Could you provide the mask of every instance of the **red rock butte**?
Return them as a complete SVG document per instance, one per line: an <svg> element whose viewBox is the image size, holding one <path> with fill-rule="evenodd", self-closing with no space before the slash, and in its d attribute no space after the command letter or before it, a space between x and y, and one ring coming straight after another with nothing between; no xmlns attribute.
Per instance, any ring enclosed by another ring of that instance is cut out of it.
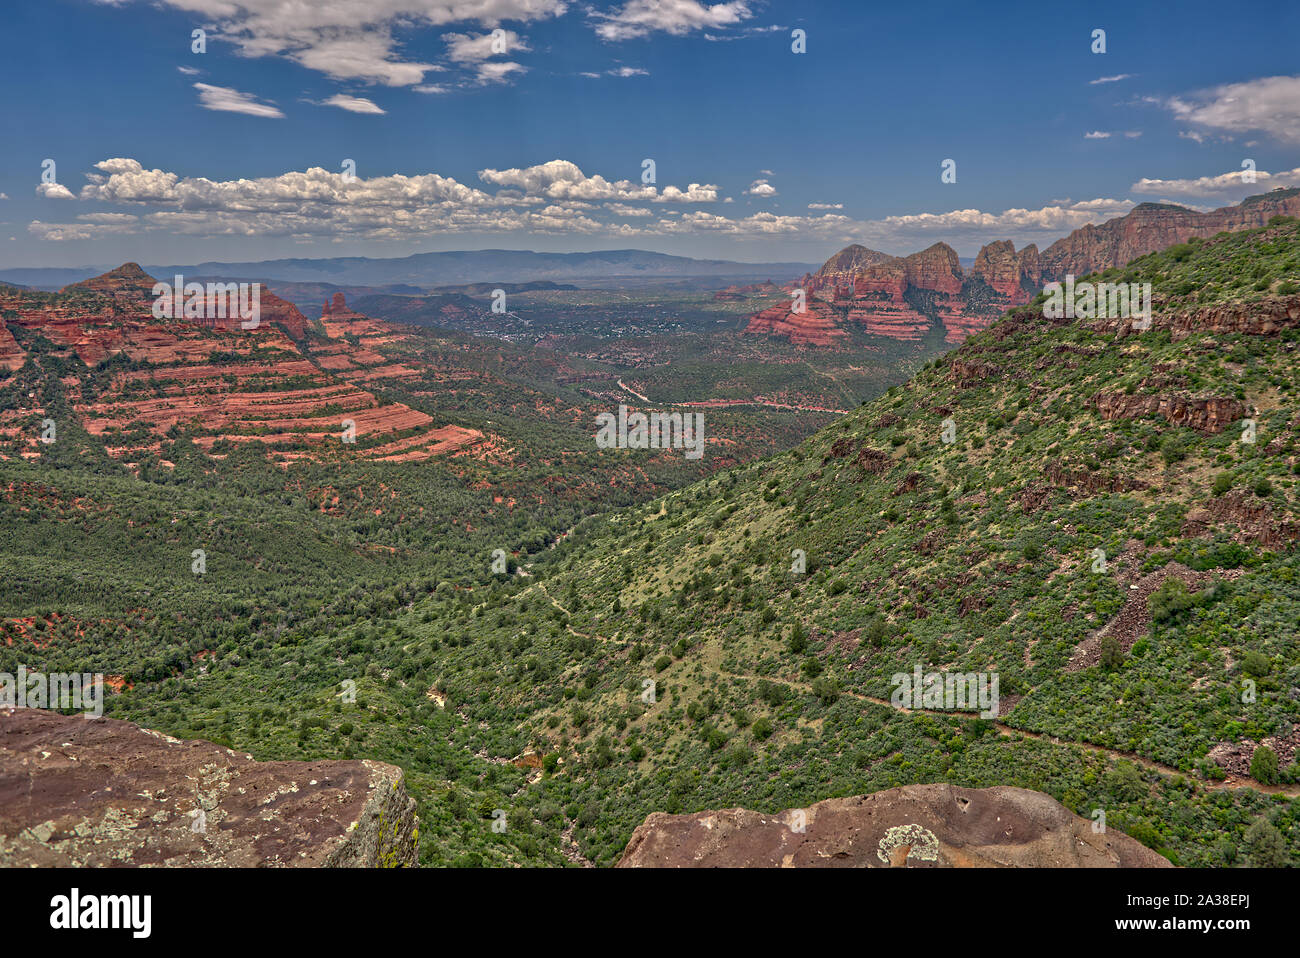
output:
<svg viewBox="0 0 1300 958"><path fill-rule="evenodd" d="M1209 238L1222 232L1262 227L1277 215L1300 216L1300 189L1280 189L1245 199L1241 204L1203 213L1170 204L1142 203L1124 216L1078 229L1041 252L1032 243L1017 252L1011 240L994 241L980 249L968 274L962 271L956 252L943 242L901 258L857 245L848 246L828 259L821 269L787 288L803 287L807 308L796 314L791 297L751 315L745 332L782 337L797 345L827 346L846 339L849 328L901 341L918 341L938 322L948 343L957 344L993 323L1004 311L1031 301L1046 283L1126 264L1136 258L1194 238Z"/></svg>

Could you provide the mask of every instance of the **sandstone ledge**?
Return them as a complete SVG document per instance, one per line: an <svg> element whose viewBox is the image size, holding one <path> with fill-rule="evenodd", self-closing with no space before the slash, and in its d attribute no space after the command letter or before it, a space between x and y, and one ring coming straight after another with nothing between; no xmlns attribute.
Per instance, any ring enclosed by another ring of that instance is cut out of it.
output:
<svg viewBox="0 0 1300 958"><path fill-rule="evenodd" d="M826 800L804 809L769 815L739 808L680 815L653 813L635 830L618 867L1170 867L1164 858L1116 829L1096 834L1091 821L1075 815L1047 794L1006 786L978 789L931 784L905 786L862 796ZM794 830L802 813L803 833Z"/></svg>
<svg viewBox="0 0 1300 958"><path fill-rule="evenodd" d="M257 762L249 756L203 740L182 741L123 721L69 716L36 709L0 709L0 866L99 866L344 867L406 866L416 864L417 825L414 800L406 793L401 768L373 761Z"/></svg>

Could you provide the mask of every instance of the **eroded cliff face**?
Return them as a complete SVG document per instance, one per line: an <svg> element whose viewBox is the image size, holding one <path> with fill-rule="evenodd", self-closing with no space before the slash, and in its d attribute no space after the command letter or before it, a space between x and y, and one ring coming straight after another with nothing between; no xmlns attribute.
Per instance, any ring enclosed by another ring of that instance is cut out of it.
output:
<svg viewBox="0 0 1300 958"><path fill-rule="evenodd" d="M1031 302L1046 283L1126 264L1131 260L1193 238L1265 226L1274 215L1300 216L1300 189L1287 189L1250 197L1240 204L1205 213L1170 204L1143 203L1125 215L1098 225L1087 224L1040 252L1032 243L1018 252L1010 240L993 241L981 248L969 273L964 274L955 251L942 242L905 257L894 257L854 244L833 255L819 271L798 281L810 300L826 304L812 317L776 323L777 306L752 316L746 332L787 337L796 344L831 345L840 338L835 331L858 327L869 333L905 341L919 340L937 323L942 326L945 342L957 344L992 324L1003 311ZM1240 316L1241 331L1252 332L1260 316ZM923 311L915 306L918 291L928 304ZM1217 321L1227 333L1229 321L1222 317ZM1246 307L1222 307L1241 314ZM1294 320L1290 305L1282 313Z"/></svg>
<svg viewBox="0 0 1300 958"><path fill-rule="evenodd" d="M904 341L918 341L933 328L941 328L945 342L956 344L989 325L1004 309L1026 303L1036 294L1040 276L1038 251L1032 245L1017 253L1010 241L1001 241L982 249L969 276L964 273L955 250L941 242L905 257L893 257L859 246L849 246L835 255L815 274L806 275L798 284L808 297L804 313L792 314L788 305L773 306L752 316L746 332L781 336L801 345L830 345L845 337L848 328L859 328L868 333Z"/></svg>
<svg viewBox="0 0 1300 958"><path fill-rule="evenodd" d="M0 867L48 866L399 867L417 864L418 822L399 767L370 761L259 762L244 754L201 740L182 741L123 721L69 716L37 709L4 709L0 711Z"/></svg>
<svg viewBox="0 0 1300 958"><path fill-rule="evenodd" d="M1013 787L971 789L942 784L909 785L858 797L833 799L772 815L737 808L680 815L653 813L634 831L618 867L1091 867L1172 867L1169 861L1116 829L1095 832L1091 821L1077 816L1046 794Z"/></svg>
<svg viewBox="0 0 1300 958"><path fill-rule="evenodd" d="M1125 215L1098 225L1086 225L1048 247L1042 254L1042 274L1045 281L1062 280L1068 273L1078 277L1094 271L1125 265L1134 258L1198 237L1207 239L1221 232L1263 227L1274 215L1300 215L1300 189L1275 191L1248 198L1240 204L1203 213L1170 204L1143 203Z"/></svg>

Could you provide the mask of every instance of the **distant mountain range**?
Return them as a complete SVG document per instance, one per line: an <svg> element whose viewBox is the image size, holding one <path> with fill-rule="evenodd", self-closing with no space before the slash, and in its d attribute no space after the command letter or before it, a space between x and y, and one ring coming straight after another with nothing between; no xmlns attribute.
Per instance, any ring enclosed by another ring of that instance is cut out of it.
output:
<svg viewBox="0 0 1300 958"><path fill-rule="evenodd" d="M701 277L722 286L729 282L760 280L772 276L798 276L816 267L812 263L745 263L720 260L703 260L639 250L622 250L564 253L543 253L521 250L481 250L421 253L399 258L346 257L321 259L291 259L229 263L209 262L187 265L145 265L145 270L155 276L219 277L232 280L329 285L337 289L352 287L376 287L385 292L430 292L437 287L475 285L492 287L538 281L603 286L638 286ZM21 268L0 270L0 280L52 291L106 271L104 266L77 268Z"/></svg>

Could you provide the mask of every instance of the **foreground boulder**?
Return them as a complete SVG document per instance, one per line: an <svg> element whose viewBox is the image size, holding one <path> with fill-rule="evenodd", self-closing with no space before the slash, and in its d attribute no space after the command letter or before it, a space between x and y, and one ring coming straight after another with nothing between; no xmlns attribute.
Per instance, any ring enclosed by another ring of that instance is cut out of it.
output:
<svg viewBox="0 0 1300 958"><path fill-rule="evenodd" d="M268 866L367 867L416 865L417 826L414 800L407 795L399 767L371 761L257 762L247 755L201 740L182 741L123 721L69 716L37 709L0 709L0 866Z"/></svg>
<svg viewBox="0 0 1300 958"><path fill-rule="evenodd" d="M1007 786L979 789L931 784L906 786L857 797L833 799L772 815L737 808L680 815L653 813L635 830L618 867L1172 867L1169 861L1118 830L1094 833L1092 822L1075 815L1046 794Z"/></svg>

